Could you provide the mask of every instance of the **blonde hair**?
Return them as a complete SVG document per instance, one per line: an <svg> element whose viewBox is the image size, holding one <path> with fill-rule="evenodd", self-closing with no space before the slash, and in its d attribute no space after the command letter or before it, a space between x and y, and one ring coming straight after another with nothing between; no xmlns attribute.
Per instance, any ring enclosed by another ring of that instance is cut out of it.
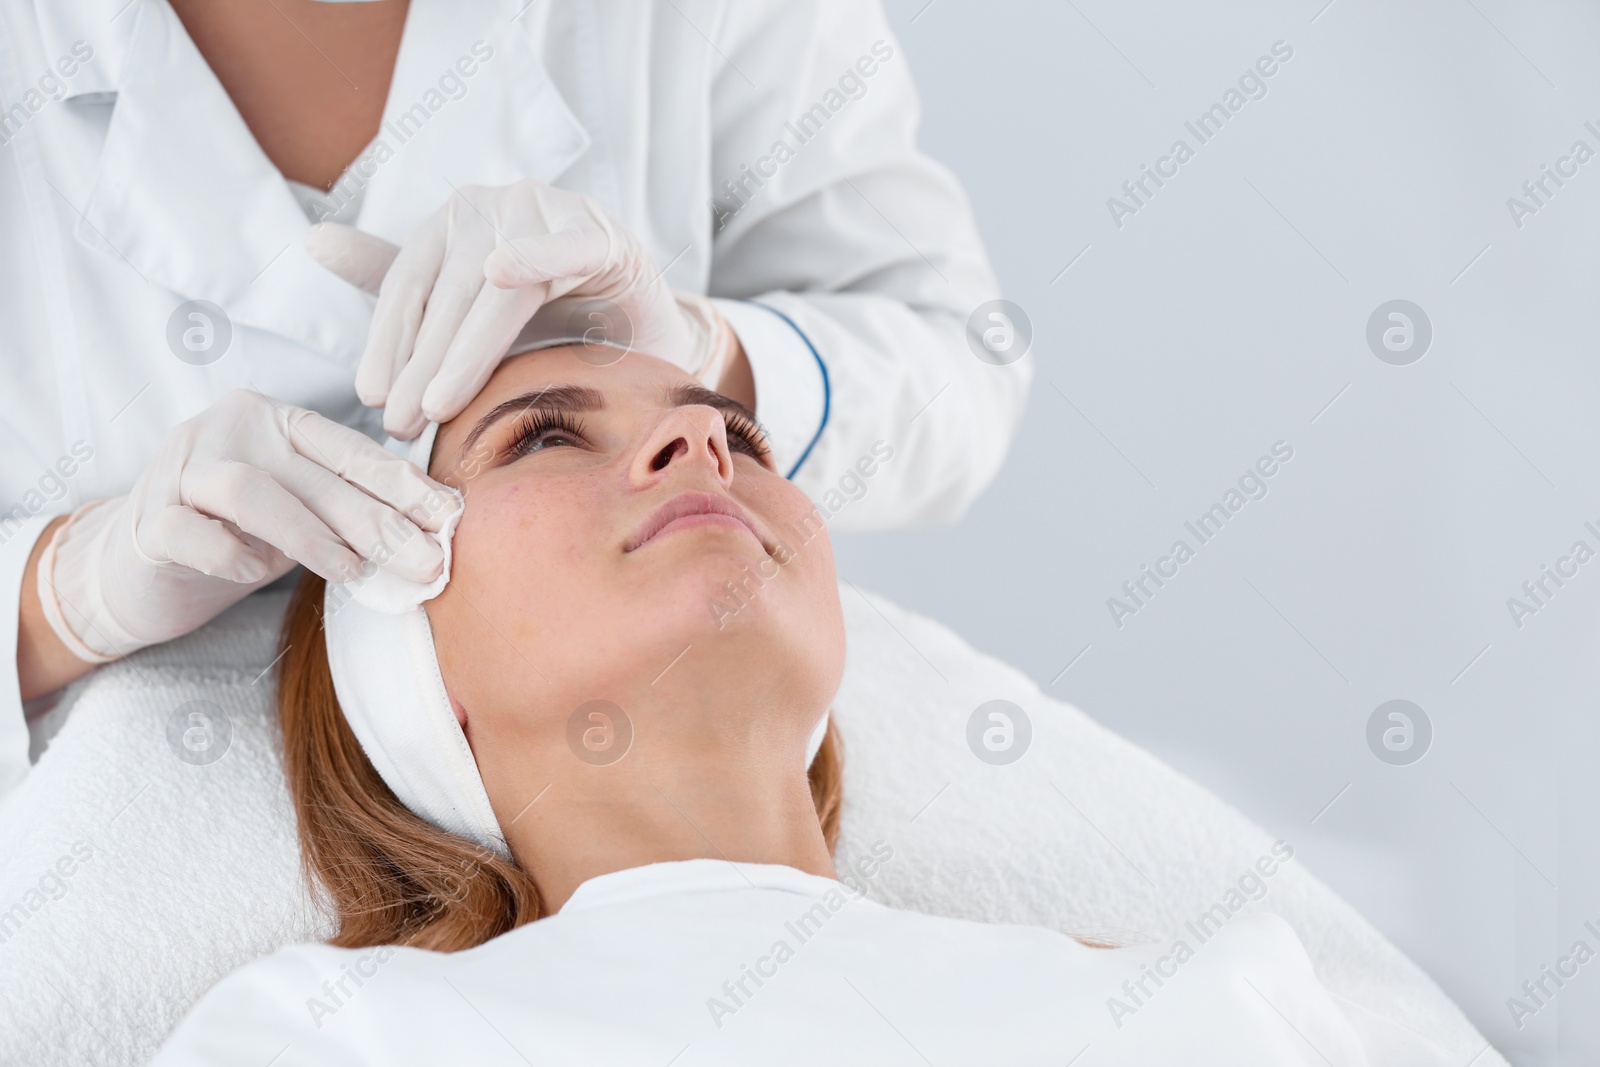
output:
<svg viewBox="0 0 1600 1067"><path fill-rule="evenodd" d="M308 571L296 586L281 630L278 699L286 778L296 811L303 873L311 890L330 906L338 926L330 944L350 948L404 944L440 951L456 951L473 947L542 916L540 896L532 877L515 862L429 824L400 803L370 763L339 708L329 669L322 620L324 580ZM842 745L831 720L823 744L808 772L812 797L830 854L839 836L842 793Z"/></svg>

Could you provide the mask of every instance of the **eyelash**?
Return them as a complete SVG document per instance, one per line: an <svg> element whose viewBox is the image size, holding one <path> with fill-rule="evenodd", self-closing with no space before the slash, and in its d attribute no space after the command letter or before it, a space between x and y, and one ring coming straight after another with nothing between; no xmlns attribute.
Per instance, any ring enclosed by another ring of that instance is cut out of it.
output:
<svg viewBox="0 0 1600 1067"><path fill-rule="evenodd" d="M513 436L506 449L507 454L518 458L540 449L532 447L553 431L559 431L569 437L581 439L584 435L583 423L566 413L546 410L535 410L522 414L514 425Z"/></svg>
<svg viewBox="0 0 1600 1067"><path fill-rule="evenodd" d="M758 460L764 459L770 451L764 431L753 419L737 411L725 410L724 415L726 428L730 435L730 443L737 441L744 445L750 455Z"/></svg>
<svg viewBox="0 0 1600 1067"><path fill-rule="evenodd" d="M538 447L544 438L553 433L580 440L585 437L583 423L565 412L537 409L520 415L514 426L512 438L505 451L508 455L518 458L544 449ZM770 450L764 433L755 421L739 412L728 410L723 412L731 451L741 451L758 460L764 459Z"/></svg>

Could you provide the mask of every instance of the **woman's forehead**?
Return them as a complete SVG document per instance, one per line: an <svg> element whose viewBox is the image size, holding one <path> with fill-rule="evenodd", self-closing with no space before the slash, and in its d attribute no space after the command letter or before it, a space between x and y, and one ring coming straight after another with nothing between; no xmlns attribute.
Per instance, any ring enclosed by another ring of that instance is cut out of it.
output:
<svg viewBox="0 0 1600 1067"><path fill-rule="evenodd" d="M485 410L511 396L548 386L575 385L598 390L621 401L633 396L643 399L659 397L662 387L693 380L689 375L665 361L637 353L623 353L607 348L572 346L525 353L504 361L462 418L476 410Z"/></svg>

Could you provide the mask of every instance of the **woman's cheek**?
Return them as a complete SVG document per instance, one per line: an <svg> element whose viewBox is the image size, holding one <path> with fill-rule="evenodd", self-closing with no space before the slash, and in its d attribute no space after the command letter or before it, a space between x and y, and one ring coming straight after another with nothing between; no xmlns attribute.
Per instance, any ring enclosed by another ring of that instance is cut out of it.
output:
<svg viewBox="0 0 1600 1067"><path fill-rule="evenodd" d="M786 483L764 514L776 518L775 528L771 532L773 537L796 556L815 555L819 541L826 543L828 537L825 519L814 503L799 489Z"/></svg>
<svg viewBox="0 0 1600 1067"><path fill-rule="evenodd" d="M549 592L565 578L582 580L584 559L591 557L605 536L595 525L601 502L585 499L582 485L551 478L535 487L518 480L495 486L483 485L469 501L455 538L456 558L488 561L480 577L488 593L522 598L530 591Z"/></svg>
<svg viewBox="0 0 1600 1067"><path fill-rule="evenodd" d="M514 528L516 519L496 493L481 490L468 495L465 510L452 539L452 583L470 591L475 599L487 593L492 594L498 585L502 584L508 567L515 567L526 557L511 549L518 537Z"/></svg>

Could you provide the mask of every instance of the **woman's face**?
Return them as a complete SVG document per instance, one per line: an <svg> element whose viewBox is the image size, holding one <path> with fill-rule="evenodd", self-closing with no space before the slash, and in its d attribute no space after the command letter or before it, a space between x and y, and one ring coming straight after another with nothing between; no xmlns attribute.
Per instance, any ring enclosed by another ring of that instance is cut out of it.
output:
<svg viewBox="0 0 1600 1067"><path fill-rule="evenodd" d="M606 367L586 362L579 347L528 353L504 362L471 406L439 431L429 473L465 493L466 510L455 535L452 579L427 607L441 669L497 808L496 782L526 775L528 760L569 759L568 719L589 700L612 701L630 717L636 751L726 741L730 729L756 738L775 760L802 759L806 740L838 688L845 644L831 546L820 515L802 492L773 468L758 427L743 409L666 362L633 353Z"/></svg>

